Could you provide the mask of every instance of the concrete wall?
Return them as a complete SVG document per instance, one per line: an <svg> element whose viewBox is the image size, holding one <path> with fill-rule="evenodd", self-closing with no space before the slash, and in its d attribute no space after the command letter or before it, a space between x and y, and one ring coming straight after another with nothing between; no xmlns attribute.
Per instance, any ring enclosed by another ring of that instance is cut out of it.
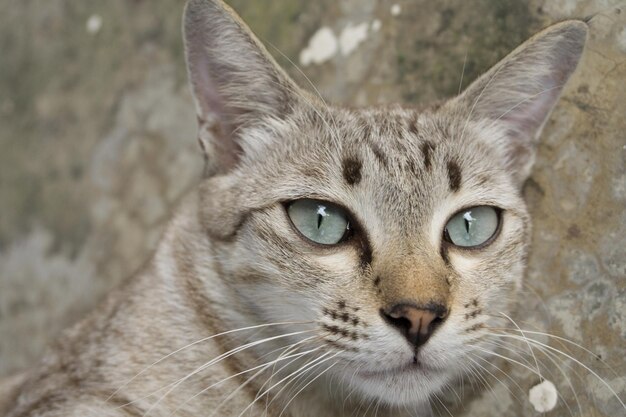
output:
<svg viewBox="0 0 626 417"><path fill-rule="evenodd" d="M38 0L0 0L0 375L30 366L58 331L82 317L113 286L138 269L150 255L175 203L199 178L202 162L195 140L195 118L185 74L180 33L181 0ZM309 40L324 26L339 39L364 37L358 45L347 43L324 62L303 66L303 71L327 99L352 104L429 101L452 95L527 37L546 25L565 18L592 16L589 44L577 74L567 88L544 133L535 171L525 190L534 218L533 248L525 293L516 318L524 328L546 331L579 342L594 355L555 339L539 338L583 362L604 378L622 399L626 398L626 2L603 0L510 0L376 1L236 0L231 3L263 40L275 45L285 56L270 48L277 58L304 87L308 83L286 57L297 63L310 60ZM526 390L540 380L524 366L500 363L507 377L495 369L484 377L494 391L467 395L464 408L453 405L454 395L442 400L460 416L536 416L526 398ZM563 356L559 356L560 371L538 351L543 373L554 381L574 415L617 416L623 411L609 389L590 372ZM554 415L566 415L568 409L562 403ZM578 407L567 381L573 385L582 413Z"/></svg>

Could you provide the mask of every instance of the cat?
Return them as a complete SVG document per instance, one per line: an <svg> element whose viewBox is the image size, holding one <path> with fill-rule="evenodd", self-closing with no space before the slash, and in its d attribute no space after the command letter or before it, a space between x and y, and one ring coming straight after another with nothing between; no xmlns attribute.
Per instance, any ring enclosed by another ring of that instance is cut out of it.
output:
<svg viewBox="0 0 626 417"><path fill-rule="evenodd" d="M38 367L0 389L7 417L62 416L349 416L375 409L378 416L431 415L429 399L464 374L469 353L492 359L489 337L495 326L505 326L524 274L531 224L520 188L530 174L541 130L583 52L588 29L583 21L566 21L553 25L524 43L453 99L420 109L402 105L356 108L334 106L295 85L236 14L220 0L190 0L184 11L184 40L189 77L197 111L199 143L206 162L206 177L180 206L148 267L117 290L90 316L65 332Z"/></svg>

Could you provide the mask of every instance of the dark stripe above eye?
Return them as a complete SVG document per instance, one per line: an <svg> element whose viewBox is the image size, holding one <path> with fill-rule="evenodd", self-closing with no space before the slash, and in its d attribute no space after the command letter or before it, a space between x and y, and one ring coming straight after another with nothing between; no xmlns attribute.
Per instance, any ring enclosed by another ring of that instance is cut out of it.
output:
<svg viewBox="0 0 626 417"><path fill-rule="evenodd" d="M368 143L368 144L372 152L380 164L384 166L386 168L388 168L389 162L387 157L379 146L373 143L369 142Z"/></svg>
<svg viewBox="0 0 626 417"><path fill-rule="evenodd" d="M413 117L414 118L409 119L408 125L408 129L410 133L414 135L418 135L419 131L418 127L417 116Z"/></svg>
<svg viewBox="0 0 626 417"><path fill-rule="evenodd" d="M350 185L356 185L360 182L361 178L361 171L362 165L361 161L357 158L353 157L348 157L343 160L343 166L342 170L345 181Z"/></svg>
<svg viewBox="0 0 626 417"><path fill-rule="evenodd" d="M424 165L427 170L430 169L431 165L432 154L435 148L435 144L429 141L426 141L421 144L420 149L423 155L424 163Z"/></svg>
<svg viewBox="0 0 626 417"><path fill-rule="evenodd" d="M449 161L447 164L447 170L450 188L451 191L456 192L460 189L462 178L461 170L458 164L454 161Z"/></svg>

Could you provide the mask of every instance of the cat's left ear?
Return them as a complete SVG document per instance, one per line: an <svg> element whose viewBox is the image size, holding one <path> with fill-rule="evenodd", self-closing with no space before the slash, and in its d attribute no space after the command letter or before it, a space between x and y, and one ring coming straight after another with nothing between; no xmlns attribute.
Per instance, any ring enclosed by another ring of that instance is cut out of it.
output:
<svg viewBox="0 0 626 417"><path fill-rule="evenodd" d="M184 15L184 34L187 65L199 123L199 140L209 163L210 174L227 172L237 165L246 146L240 132L270 117L280 118L294 106L296 86L232 9L220 0L190 0L187 4Z"/></svg>
<svg viewBox="0 0 626 417"><path fill-rule="evenodd" d="M464 116L474 121L483 122L498 129L504 134L497 138L483 138L487 141L495 140L497 146L504 150L507 168L511 170L516 181L521 185L529 175L533 164L539 135L565 84L575 70L583 51L588 29L587 25L580 21L565 21L549 27L521 45L468 87L465 92L455 99L450 104L461 111Z"/></svg>

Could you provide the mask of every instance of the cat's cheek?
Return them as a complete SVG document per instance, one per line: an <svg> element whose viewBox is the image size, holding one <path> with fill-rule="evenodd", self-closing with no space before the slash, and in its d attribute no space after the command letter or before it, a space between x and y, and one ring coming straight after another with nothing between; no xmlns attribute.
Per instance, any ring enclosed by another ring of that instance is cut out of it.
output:
<svg viewBox="0 0 626 417"><path fill-rule="evenodd" d="M270 283L259 283L254 285L242 286L239 289L239 293L242 299L245 299L246 305L254 311L256 316L264 319L268 322L286 322L290 321L301 322L307 322L316 317L317 305L310 298L304 297L288 297L286 292L275 285ZM293 328L297 330L302 330L302 325L297 325ZM280 298L280 304L276 301Z"/></svg>
<svg viewBox="0 0 626 417"><path fill-rule="evenodd" d="M449 251L448 254L449 259L454 268L461 277L473 274L481 265L481 260L474 256L467 256L457 251Z"/></svg>
<svg viewBox="0 0 626 417"><path fill-rule="evenodd" d="M357 262L355 256L347 250L338 250L338 251L320 256L318 256L316 260L320 267L329 271L333 271L333 275L346 276L352 276L354 272Z"/></svg>

